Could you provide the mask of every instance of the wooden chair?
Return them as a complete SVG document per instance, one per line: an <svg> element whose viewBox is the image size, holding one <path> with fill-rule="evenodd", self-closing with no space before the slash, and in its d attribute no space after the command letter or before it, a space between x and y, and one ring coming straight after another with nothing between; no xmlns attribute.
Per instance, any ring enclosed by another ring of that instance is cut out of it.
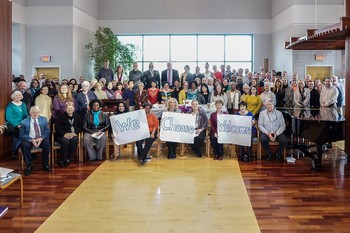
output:
<svg viewBox="0 0 350 233"><path fill-rule="evenodd" d="M205 146L205 155L208 157L210 157L210 150L211 152L210 143L210 126L209 124L206 130L206 135L204 140ZM186 146L188 144L184 143L181 143L180 146L180 156L182 156L183 157L187 150L188 150Z"/></svg>
<svg viewBox="0 0 350 233"><path fill-rule="evenodd" d="M55 124L53 124L51 138L51 152L53 161L52 164L54 165L58 156L57 153L57 151L61 149L61 146L59 142L55 141ZM81 135L80 137L81 131L79 134L78 132L78 136L77 155L77 161L80 162L81 160Z"/></svg>
<svg viewBox="0 0 350 233"><path fill-rule="evenodd" d="M0 190L1 192L13 184L17 181L19 181L20 201L20 205L22 208L23 204L23 180L21 175L16 173L9 173L10 178L0 182Z"/></svg>
<svg viewBox="0 0 350 233"><path fill-rule="evenodd" d="M21 148L19 146L18 151L19 168L20 173L24 167L25 169L24 162L23 153ZM31 154L35 154L42 153L42 148L34 148L34 146L31 150ZM53 163L52 165L52 157L51 159L52 154L50 153L48 157L49 161L48 164L52 167Z"/></svg>

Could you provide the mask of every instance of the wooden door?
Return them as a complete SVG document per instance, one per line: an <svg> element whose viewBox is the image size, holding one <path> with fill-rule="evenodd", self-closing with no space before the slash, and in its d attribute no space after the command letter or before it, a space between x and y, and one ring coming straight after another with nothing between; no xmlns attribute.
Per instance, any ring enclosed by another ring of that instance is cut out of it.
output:
<svg viewBox="0 0 350 233"><path fill-rule="evenodd" d="M37 67L36 69L35 67L35 72L38 77L40 73L45 73L45 75L46 79L53 80L51 79L56 78L60 79L60 68L58 67Z"/></svg>
<svg viewBox="0 0 350 233"><path fill-rule="evenodd" d="M312 80L319 79L322 81L323 80L327 77L331 77L332 73L333 66L306 66L306 74L310 74L312 78Z"/></svg>

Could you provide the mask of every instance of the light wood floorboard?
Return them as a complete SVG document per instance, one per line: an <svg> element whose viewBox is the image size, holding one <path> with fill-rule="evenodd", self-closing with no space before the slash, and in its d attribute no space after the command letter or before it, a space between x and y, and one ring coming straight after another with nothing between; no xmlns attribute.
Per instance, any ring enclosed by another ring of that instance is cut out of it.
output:
<svg viewBox="0 0 350 233"><path fill-rule="evenodd" d="M228 159L221 161L216 161L207 158L203 159L192 158L184 159L179 158L175 160L155 159L141 168L134 160L119 160L115 162L106 161L91 175L83 183L40 227L36 232L212 232L247 232L251 233L260 232L240 171L237 160Z"/></svg>

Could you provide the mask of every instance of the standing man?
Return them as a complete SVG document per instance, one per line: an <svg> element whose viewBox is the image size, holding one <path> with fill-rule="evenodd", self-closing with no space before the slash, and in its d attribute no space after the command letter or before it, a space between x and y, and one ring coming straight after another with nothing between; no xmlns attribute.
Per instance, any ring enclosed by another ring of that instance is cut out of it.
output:
<svg viewBox="0 0 350 233"><path fill-rule="evenodd" d="M27 85L25 81L22 81L18 82L16 90L20 91L22 93L23 97L22 101L25 103L27 111L28 112L30 111L30 107L31 107L33 102L33 98L27 91L26 93L27 87Z"/></svg>
<svg viewBox="0 0 350 233"><path fill-rule="evenodd" d="M143 74L143 79L142 77L145 87L145 89L151 88L151 84L153 80L157 85L157 88L159 88L161 87L160 84L161 83L159 71L155 70L154 71L154 66L153 62L150 62L149 65L149 70L145 71Z"/></svg>
<svg viewBox="0 0 350 233"><path fill-rule="evenodd" d="M50 134L50 129L48 126L48 122L46 118L40 115L40 109L37 105L30 108L30 116L22 121L19 132L19 140L18 144L21 148L23 152L24 159L27 166L25 173L26 176L29 176L31 173L33 168L32 165L32 161L31 150L33 147L38 148L38 147L42 148L42 152L43 170L47 171L51 171L49 164L50 142L49 138Z"/></svg>
<svg viewBox="0 0 350 233"><path fill-rule="evenodd" d="M173 63L169 62L167 64L167 69L163 71L162 70L161 79L162 85L166 82L168 82L170 87L171 88L172 88L175 80L178 80L180 82L178 70L174 69L172 69L172 64Z"/></svg>
<svg viewBox="0 0 350 233"><path fill-rule="evenodd" d="M110 82L113 80L114 80L114 74L113 70L109 67L109 60L105 59L103 65L103 66L99 72L97 79L100 80L102 78L104 78L108 84Z"/></svg>
<svg viewBox="0 0 350 233"><path fill-rule="evenodd" d="M139 69L138 71L138 64L139 63L135 62L133 64L133 71L132 69L129 73L129 82L131 79L134 83L133 91L134 89L134 91L138 91L138 86L142 79L142 73Z"/></svg>
<svg viewBox="0 0 350 233"><path fill-rule="evenodd" d="M345 96L344 95L344 87L338 83L338 77L335 75L333 75L332 78L332 82L333 86L337 88L338 92L337 104L337 109L340 114L343 114L344 100Z"/></svg>
<svg viewBox="0 0 350 233"><path fill-rule="evenodd" d="M196 78L199 78L201 81L204 77L205 76L201 73L200 72L200 68L201 67L197 66L195 68L195 73L193 73L193 77L195 81Z"/></svg>
<svg viewBox="0 0 350 233"><path fill-rule="evenodd" d="M281 112L275 109L272 99L266 99L264 103L266 109L259 114L258 126L261 132L260 139L261 144L264 149L266 153L266 160L271 160L274 155L277 160L282 160L282 153L288 142L288 140L284 134L286 127L284 118ZM269 141L278 141L279 143L278 150L273 154L269 146Z"/></svg>
<svg viewBox="0 0 350 233"><path fill-rule="evenodd" d="M325 88L322 88L322 90L320 94L320 106L323 107L336 107L338 96L338 92L337 88L332 85L332 81L330 77L327 77L325 80Z"/></svg>

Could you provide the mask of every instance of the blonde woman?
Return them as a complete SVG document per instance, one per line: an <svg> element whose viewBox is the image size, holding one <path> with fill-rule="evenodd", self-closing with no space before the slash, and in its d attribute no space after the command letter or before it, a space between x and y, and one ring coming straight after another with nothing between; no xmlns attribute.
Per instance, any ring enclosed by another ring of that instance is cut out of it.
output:
<svg viewBox="0 0 350 233"><path fill-rule="evenodd" d="M178 108L178 103L176 99L174 98L170 98L167 103L167 109L163 112L175 112L179 113L181 112ZM175 159L176 157L176 148L178 143L174 142L166 142L167 144L168 150L168 154L167 158L170 159Z"/></svg>
<svg viewBox="0 0 350 233"><path fill-rule="evenodd" d="M48 97L49 89L50 88L46 85L45 85L40 88L40 95L35 98L35 105L40 107L41 113L40 115L46 117L49 123L52 115L52 99L49 95Z"/></svg>
<svg viewBox="0 0 350 233"><path fill-rule="evenodd" d="M100 82L97 82L94 87L95 87L95 91L94 92L97 97L97 99L108 99L107 94L103 89L104 85Z"/></svg>

